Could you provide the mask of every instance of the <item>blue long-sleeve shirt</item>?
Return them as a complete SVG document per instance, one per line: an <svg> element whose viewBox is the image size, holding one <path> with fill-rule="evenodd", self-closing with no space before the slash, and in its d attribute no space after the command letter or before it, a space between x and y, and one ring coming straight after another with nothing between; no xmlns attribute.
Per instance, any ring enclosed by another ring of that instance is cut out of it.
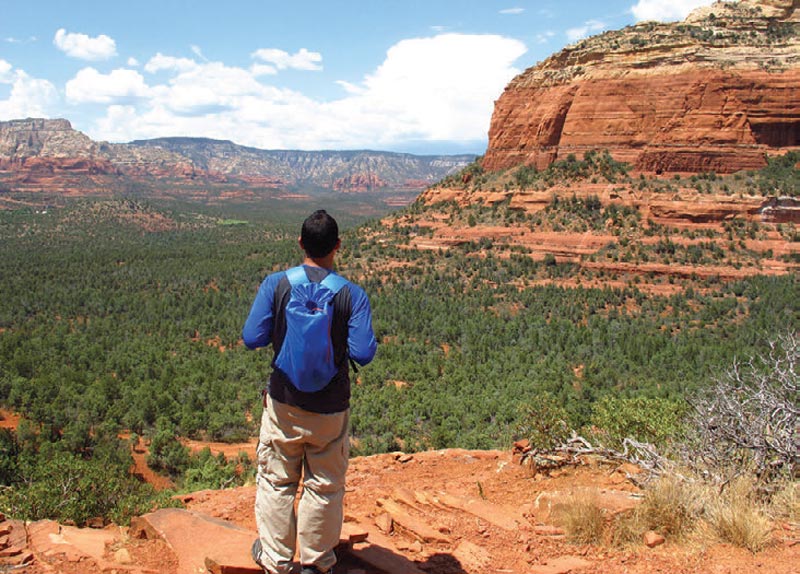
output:
<svg viewBox="0 0 800 574"><path fill-rule="evenodd" d="M325 413L340 412L349 408L350 389L349 358L361 365L366 365L374 358L377 348L377 342L374 335L370 303L363 289L350 282L334 297L334 315L332 329L335 363L340 369L327 386L318 392L305 393L295 388L284 374L272 364L273 369L269 381L268 392L274 400L302 408L307 411ZM280 350L286 330L283 310L292 290L284 270L267 276L261 284L246 321L242 333L244 344L251 350L272 344L275 357ZM320 267L304 266L306 273L310 281L319 282L327 275L328 271Z"/></svg>

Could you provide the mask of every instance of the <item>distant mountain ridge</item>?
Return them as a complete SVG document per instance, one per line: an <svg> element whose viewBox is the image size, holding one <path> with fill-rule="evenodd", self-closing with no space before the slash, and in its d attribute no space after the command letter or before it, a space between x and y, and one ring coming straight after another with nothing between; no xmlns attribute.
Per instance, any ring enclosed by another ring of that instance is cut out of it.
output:
<svg viewBox="0 0 800 574"><path fill-rule="evenodd" d="M349 182L356 187L371 186L378 187L404 185L417 182L430 184L462 168L474 159L475 155L416 155L392 152L367 150L328 150L314 151L292 150L267 150L239 145L230 141L185 137L167 137L148 140L136 140L127 145L143 148L160 148L190 159L194 165L210 172L241 176L257 175L266 176L276 176L295 185L319 185L341 190L347 188Z"/></svg>
<svg viewBox="0 0 800 574"><path fill-rule="evenodd" d="M474 161L475 155L418 155L370 150L340 151L266 150L238 145L231 141L186 137L167 137L121 144L95 141L76 129L65 119L30 118L0 122L0 174L10 175L19 188L32 188L39 184L58 185L59 176L84 176L84 183L99 176L144 177L223 183L241 182L246 185L307 191L326 190L353 192L392 190L419 191Z"/></svg>

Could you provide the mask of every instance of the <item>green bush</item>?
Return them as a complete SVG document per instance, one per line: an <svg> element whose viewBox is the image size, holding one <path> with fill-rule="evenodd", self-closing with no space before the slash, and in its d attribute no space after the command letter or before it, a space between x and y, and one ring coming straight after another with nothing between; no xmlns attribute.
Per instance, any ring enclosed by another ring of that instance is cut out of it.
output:
<svg viewBox="0 0 800 574"><path fill-rule="evenodd" d="M228 461L222 452L215 457L208 447L191 456L189 465L183 476L182 490L189 491L208 489L221 489L233 486L241 486L248 475L247 470L251 470L247 455L242 453L237 460ZM243 468L236 468L239 464Z"/></svg>
<svg viewBox="0 0 800 574"><path fill-rule="evenodd" d="M686 407L674 400L642 397L628 398L621 398L606 396L594 404L591 416L591 423L599 440L609 447L619 447L624 439L628 438L663 446L682 435L681 421Z"/></svg>
<svg viewBox="0 0 800 574"><path fill-rule="evenodd" d="M120 524L127 524L131 517L151 511L154 507L172 504L167 494L157 495L151 486L141 482L129 474L130 460L122 465L105 456L88 458L66 451L61 443L44 443L37 452L23 452L17 462L16 471L6 488L0 490L0 510L18 519L32 520L49 519L83 525L90 519L97 517Z"/></svg>
<svg viewBox="0 0 800 574"><path fill-rule="evenodd" d="M567 421L568 414L565 408L552 395L548 393L536 398L533 402L520 405L517 425L514 433L516 439L528 439L532 448L540 450L550 450L565 443L570 435Z"/></svg>
<svg viewBox="0 0 800 574"><path fill-rule="evenodd" d="M189 465L190 461L189 450L179 440L175 428L164 419L160 419L155 434L151 440L147 463L154 470L165 472L174 477L181 475Z"/></svg>

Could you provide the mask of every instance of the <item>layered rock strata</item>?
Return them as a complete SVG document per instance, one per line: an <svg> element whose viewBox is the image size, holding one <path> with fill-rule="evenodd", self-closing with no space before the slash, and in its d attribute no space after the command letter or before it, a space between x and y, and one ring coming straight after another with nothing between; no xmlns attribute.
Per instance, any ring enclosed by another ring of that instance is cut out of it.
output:
<svg viewBox="0 0 800 574"><path fill-rule="evenodd" d="M580 41L515 77L495 104L483 167L493 171L524 164L542 168L570 153L580 157L588 150L608 149L614 158L649 172L728 172L765 166L765 155L800 148L800 15L796 10L800 0L744 0L736 3L720 2L694 12L683 23L663 24L648 22Z"/></svg>
<svg viewBox="0 0 800 574"><path fill-rule="evenodd" d="M68 120L29 118L0 123L0 171L11 175L10 188L19 190L54 189L92 186L106 188L114 185L114 178L164 178L179 182L200 181L241 184L252 187L267 188L324 189L342 192L359 192L384 190L419 191L474 160L472 155L424 156L378 151L324 151L264 150L237 145L232 142L199 138L162 138L121 144L95 141L73 128Z"/></svg>

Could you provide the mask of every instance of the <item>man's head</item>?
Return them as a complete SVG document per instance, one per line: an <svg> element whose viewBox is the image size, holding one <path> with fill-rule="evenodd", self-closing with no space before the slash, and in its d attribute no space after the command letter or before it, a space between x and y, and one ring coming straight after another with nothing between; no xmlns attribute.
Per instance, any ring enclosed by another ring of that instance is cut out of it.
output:
<svg viewBox="0 0 800 574"><path fill-rule="evenodd" d="M301 244L307 255L312 258L321 258L326 256L332 252L339 244L338 225L334 218L329 215L325 210L318 210L311 214L303 223L301 231Z"/></svg>

